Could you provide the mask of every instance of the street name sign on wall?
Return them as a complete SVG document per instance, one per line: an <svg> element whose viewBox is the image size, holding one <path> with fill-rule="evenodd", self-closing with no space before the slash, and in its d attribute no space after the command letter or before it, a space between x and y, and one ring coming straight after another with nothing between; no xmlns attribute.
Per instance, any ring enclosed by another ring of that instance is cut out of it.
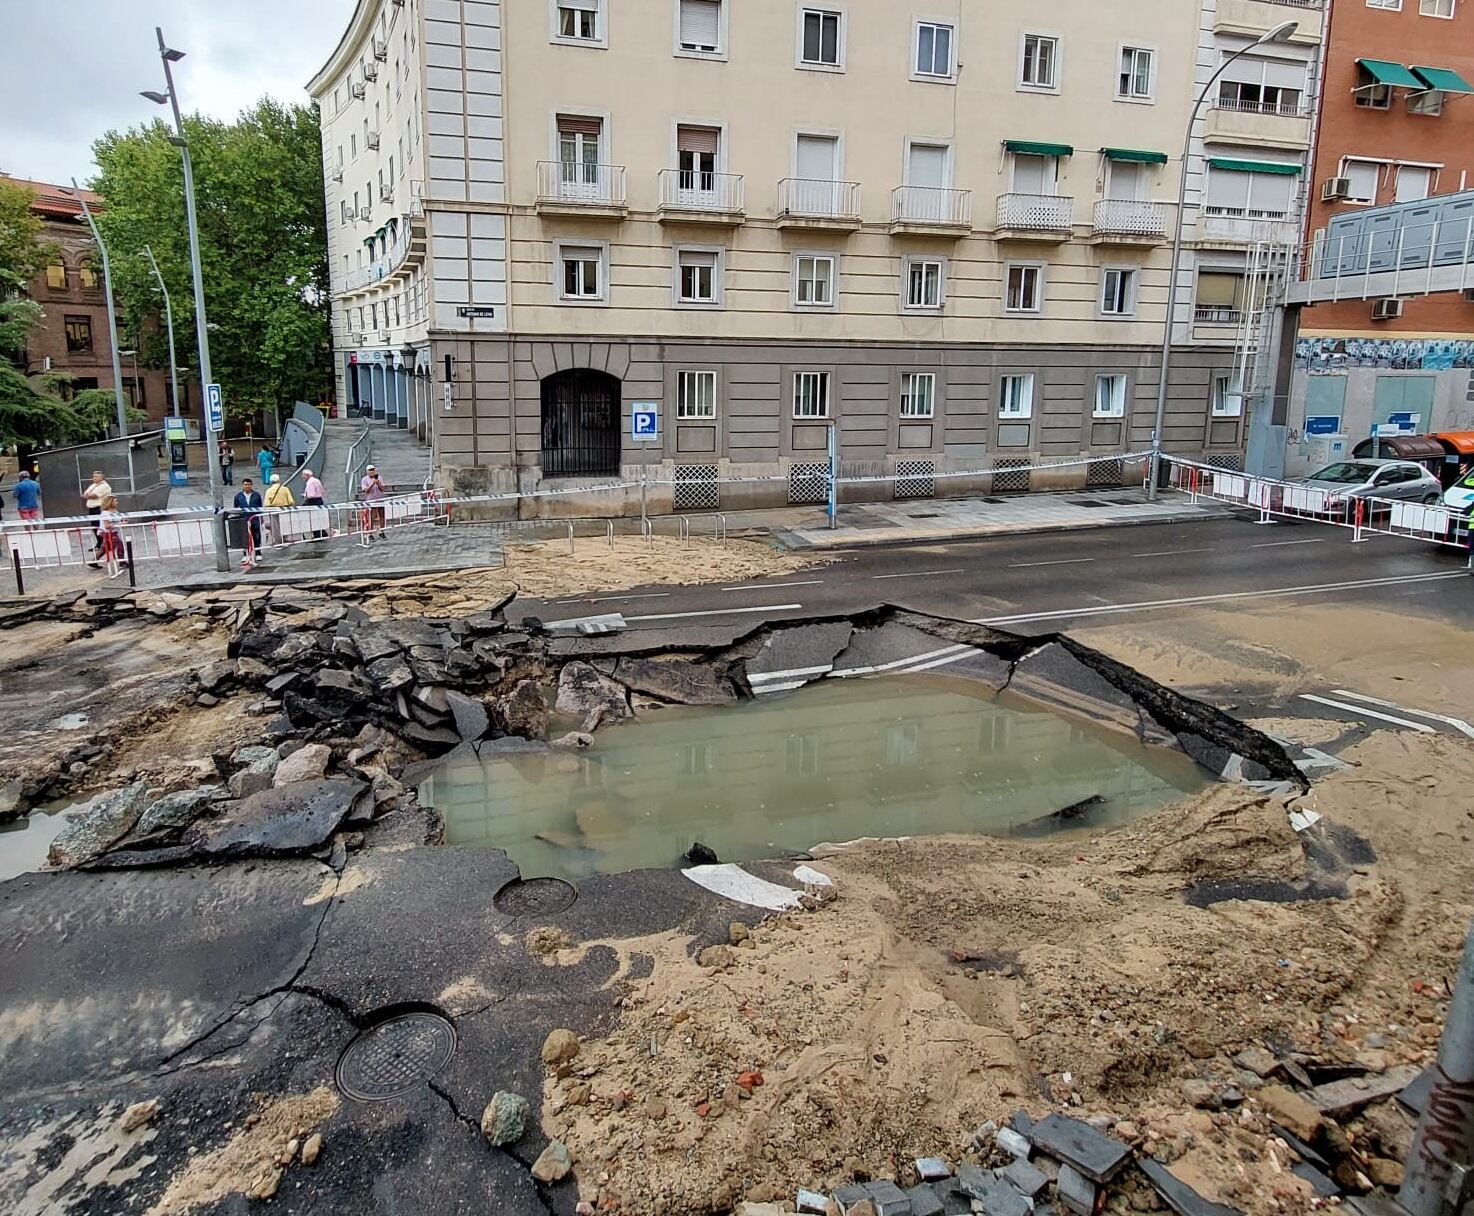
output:
<svg viewBox="0 0 1474 1216"><path fill-rule="evenodd" d="M632 439L636 442L652 442L659 440L659 419L657 403L652 402L635 402L632 406Z"/></svg>
<svg viewBox="0 0 1474 1216"><path fill-rule="evenodd" d="M218 383L206 384L206 415L208 430L217 433L223 431L225 418L222 389Z"/></svg>

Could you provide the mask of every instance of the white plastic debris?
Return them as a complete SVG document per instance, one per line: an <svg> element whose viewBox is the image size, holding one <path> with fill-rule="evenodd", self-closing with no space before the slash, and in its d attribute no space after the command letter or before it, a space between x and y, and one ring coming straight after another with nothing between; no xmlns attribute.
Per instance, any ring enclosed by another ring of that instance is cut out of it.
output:
<svg viewBox="0 0 1474 1216"><path fill-rule="evenodd" d="M806 865L799 865L793 872L794 878L807 886L820 886L833 887L833 881L830 877Z"/></svg>

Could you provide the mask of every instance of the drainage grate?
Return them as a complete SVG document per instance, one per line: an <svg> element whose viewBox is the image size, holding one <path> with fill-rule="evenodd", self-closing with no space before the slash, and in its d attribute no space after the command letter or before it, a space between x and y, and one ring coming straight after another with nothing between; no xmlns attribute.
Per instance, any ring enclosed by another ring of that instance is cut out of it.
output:
<svg viewBox="0 0 1474 1216"><path fill-rule="evenodd" d="M674 469L674 486L673 491L674 509L678 511L687 510L717 509L720 505L719 469L717 465L677 465Z"/></svg>
<svg viewBox="0 0 1474 1216"><path fill-rule="evenodd" d="M828 503L828 463L794 463L789 470L789 503L794 504Z"/></svg>
<svg viewBox="0 0 1474 1216"><path fill-rule="evenodd" d="M456 1050L457 1038L453 1023L442 1015L427 1011L416 1011L393 1016L365 1030L349 1043L339 1060L336 1073L337 1086L347 1097L366 1102L384 1101L414 1090L426 1084L444 1068Z"/></svg>
<svg viewBox="0 0 1474 1216"><path fill-rule="evenodd" d="M994 463L991 488L994 493L1009 492L1028 492L1030 488L1030 462L1028 458L997 458Z"/></svg>
<svg viewBox="0 0 1474 1216"><path fill-rule="evenodd" d="M1241 472L1243 468L1243 455L1236 453L1207 454L1204 459L1204 463L1211 467L1233 472Z"/></svg>
<svg viewBox="0 0 1474 1216"><path fill-rule="evenodd" d="M1087 465L1086 480L1086 488L1096 488L1121 487L1124 479L1124 462L1120 457L1093 460Z"/></svg>
<svg viewBox="0 0 1474 1216"><path fill-rule="evenodd" d="M561 879L542 877L525 880L514 880L500 889L493 898L493 905L502 913L514 916L544 916L560 912L571 906L577 898L577 889Z"/></svg>
<svg viewBox="0 0 1474 1216"><path fill-rule="evenodd" d="M1085 508L1105 508L1114 505L1103 501L1091 500L1068 500L1070 505Z"/></svg>
<svg viewBox="0 0 1474 1216"><path fill-rule="evenodd" d="M897 500L935 497L935 462L931 460L908 459L897 461L894 495Z"/></svg>

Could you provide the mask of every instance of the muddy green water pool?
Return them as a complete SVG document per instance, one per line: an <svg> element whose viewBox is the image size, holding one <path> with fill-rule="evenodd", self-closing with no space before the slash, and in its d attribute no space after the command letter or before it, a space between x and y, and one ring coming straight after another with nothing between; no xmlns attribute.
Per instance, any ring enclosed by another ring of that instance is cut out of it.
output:
<svg viewBox="0 0 1474 1216"><path fill-rule="evenodd" d="M420 786L421 799L445 815L447 844L503 848L526 876L576 877L672 864L695 840L710 846L724 863L769 858L858 837L970 833L998 835L1118 824L1204 788L1209 776L1184 755L1048 711L1019 696L982 694L975 684L954 678L898 677L824 682L795 692L713 709L663 709L599 731L591 748L449 762ZM1064 825L1048 821L1053 812L1098 797L1083 816Z"/></svg>

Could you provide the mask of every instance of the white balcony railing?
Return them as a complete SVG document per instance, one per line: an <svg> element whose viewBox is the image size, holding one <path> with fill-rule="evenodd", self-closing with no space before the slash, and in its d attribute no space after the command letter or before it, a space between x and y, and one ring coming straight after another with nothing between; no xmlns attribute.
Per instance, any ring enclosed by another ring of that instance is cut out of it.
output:
<svg viewBox="0 0 1474 1216"><path fill-rule="evenodd" d="M1245 314L1239 309L1228 306L1207 306L1199 305L1194 308L1194 322L1199 325L1238 326L1242 324Z"/></svg>
<svg viewBox="0 0 1474 1216"><path fill-rule="evenodd" d="M858 220L860 213L860 187L858 183L816 179L789 178L780 180L778 194L780 215L842 220Z"/></svg>
<svg viewBox="0 0 1474 1216"><path fill-rule="evenodd" d="M1103 235L1165 238L1167 229L1168 209L1166 205L1158 202L1120 199L1102 199L1094 205L1093 226L1095 233Z"/></svg>
<svg viewBox="0 0 1474 1216"><path fill-rule="evenodd" d="M971 192L966 190L906 185L898 187L893 192L893 223L929 224L962 227L971 225Z"/></svg>
<svg viewBox="0 0 1474 1216"><path fill-rule="evenodd" d="M555 161L538 162L538 202L595 207L622 207L626 205L626 171L624 166Z"/></svg>
<svg viewBox="0 0 1474 1216"><path fill-rule="evenodd" d="M659 200L662 208L699 212L736 213L744 210L744 180L742 175L682 169L661 170L659 177Z"/></svg>
<svg viewBox="0 0 1474 1216"><path fill-rule="evenodd" d="M1213 109L1241 113L1247 113L1294 118L1307 117L1307 112L1302 103L1282 103L1255 101L1219 97L1213 102Z"/></svg>
<svg viewBox="0 0 1474 1216"><path fill-rule="evenodd" d="M1070 233L1073 220L1073 199L1068 196L1012 193L998 196L998 228L1055 233Z"/></svg>

